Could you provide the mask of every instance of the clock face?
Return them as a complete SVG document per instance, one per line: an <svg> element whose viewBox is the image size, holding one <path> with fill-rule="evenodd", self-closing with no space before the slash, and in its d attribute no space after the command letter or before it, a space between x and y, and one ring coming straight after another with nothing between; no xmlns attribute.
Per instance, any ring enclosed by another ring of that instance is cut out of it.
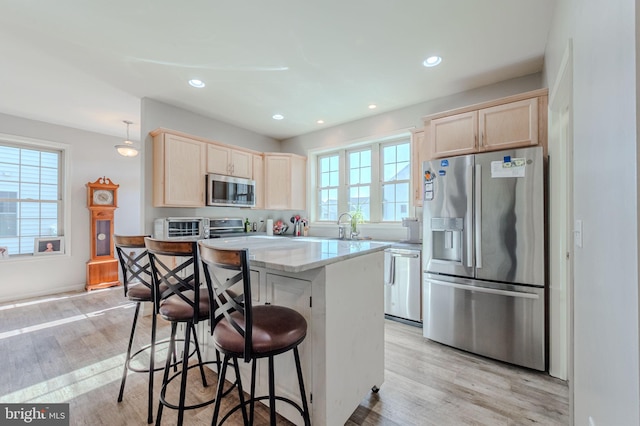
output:
<svg viewBox="0 0 640 426"><path fill-rule="evenodd" d="M93 203L96 205L109 205L113 204L113 191L111 190L99 189L94 191L93 196Z"/></svg>

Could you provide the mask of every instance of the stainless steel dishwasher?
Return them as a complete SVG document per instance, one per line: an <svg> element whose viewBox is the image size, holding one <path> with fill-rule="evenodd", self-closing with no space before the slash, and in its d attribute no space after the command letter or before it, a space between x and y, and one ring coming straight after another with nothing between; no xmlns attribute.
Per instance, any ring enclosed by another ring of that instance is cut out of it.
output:
<svg viewBox="0 0 640 426"><path fill-rule="evenodd" d="M385 278L385 314L387 318L408 321L415 325L421 325L422 318L421 313L421 251L417 249L393 247L385 250L384 268Z"/></svg>

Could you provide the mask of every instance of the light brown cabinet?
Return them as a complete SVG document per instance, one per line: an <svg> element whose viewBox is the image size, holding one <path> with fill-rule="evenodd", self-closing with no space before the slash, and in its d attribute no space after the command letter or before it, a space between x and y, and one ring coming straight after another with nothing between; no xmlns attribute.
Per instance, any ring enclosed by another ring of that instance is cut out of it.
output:
<svg viewBox="0 0 640 426"><path fill-rule="evenodd" d="M306 157L287 153L263 153L246 149L235 149L194 136L171 130L160 128L149 133L153 138L153 207L205 207L205 186L207 173L216 173L254 179L256 183L256 204L254 208L261 209L288 210L306 210Z"/></svg>
<svg viewBox="0 0 640 426"><path fill-rule="evenodd" d="M295 154L279 153L264 153L264 173L265 177L264 196L264 209L290 210L306 210L306 158Z"/></svg>
<svg viewBox="0 0 640 426"><path fill-rule="evenodd" d="M253 154L250 152L229 148L224 146L211 143L207 145L207 172L245 178L252 178L253 174L252 162L253 160Z"/></svg>
<svg viewBox="0 0 640 426"><path fill-rule="evenodd" d="M200 207L205 206L206 144L200 141L164 132L155 131L150 133L153 137L153 206L158 207Z"/></svg>
<svg viewBox="0 0 640 426"><path fill-rule="evenodd" d="M478 111L471 111L431 120L430 125L430 134L432 153L431 157L453 156L466 154L476 152L478 148Z"/></svg>
<svg viewBox="0 0 640 426"><path fill-rule="evenodd" d="M539 90L455 110L432 115L424 118L425 126L429 128L430 145L429 150L429 158L437 158L541 144L546 149L546 127L547 89Z"/></svg>

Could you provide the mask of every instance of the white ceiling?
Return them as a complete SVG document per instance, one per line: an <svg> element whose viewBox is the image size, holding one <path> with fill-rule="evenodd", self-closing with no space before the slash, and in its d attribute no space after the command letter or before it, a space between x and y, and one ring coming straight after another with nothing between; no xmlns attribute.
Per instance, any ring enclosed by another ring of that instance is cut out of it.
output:
<svg viewBox="0 0 640 426"><path fill-rule="evenodd" d="M140 98L148 97L279 139L283 139L470 89L540 71L555 0L328 0L311 2L300 0L243 1L97 0L0 0L0 112L116 136L125 136L124 120L132 120L131 137L136 140L140 121ZM422 66L422 60L434 53L443 57L442 65L429 69ZM205 81L205 89L195 89L186 84L191 77ZM278 122L270 117L277 112L286 117ZM370 102L379 105L376 110L368 110Z"/></svg>

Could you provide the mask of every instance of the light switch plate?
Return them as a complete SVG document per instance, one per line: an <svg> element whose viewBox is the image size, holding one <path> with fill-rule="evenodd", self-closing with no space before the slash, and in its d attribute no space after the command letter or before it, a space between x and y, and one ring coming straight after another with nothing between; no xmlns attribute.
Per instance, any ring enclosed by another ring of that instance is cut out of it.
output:
<svg viewBox="0 0 640 426"><path fill-rule="evenodd" d="M574 231L573 230L574 236L574 243L576 247L581 248L582 248L583 244L583 225L582 220L575 220Z"/></svg>

